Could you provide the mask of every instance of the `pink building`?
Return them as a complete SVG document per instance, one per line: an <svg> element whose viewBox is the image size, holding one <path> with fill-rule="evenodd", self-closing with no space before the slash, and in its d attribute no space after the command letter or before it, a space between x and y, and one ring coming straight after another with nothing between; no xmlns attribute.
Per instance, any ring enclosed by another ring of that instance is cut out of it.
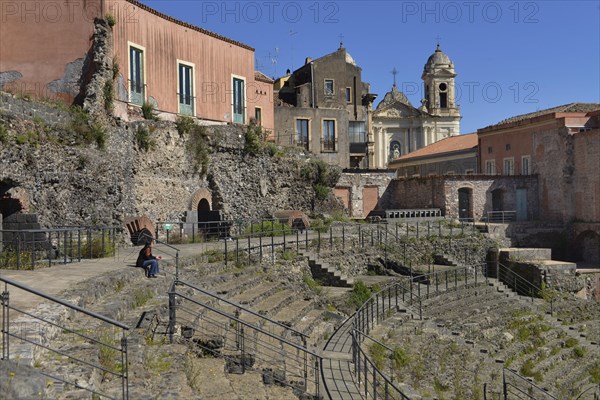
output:
<svg viewBox="0 0 600 400"><path fill-rule="evenodd" d="M107 52L114 68L114 114L127 119L128 112L149 101L165 119L174 119L176 115L187 115L210 121L247 124L252 117L258 119L266 129L273 130L272 80L254 70L254 49L250 46L167 16L135 0L74 0L67 2L44 2L36 1L2 2L0 13L0 90L24 94L37 98L61 99L67 102L81 102L85 94L86 85L99 67L98 61L103 51ZM108 47L99 51L93 47L102 31L98 29L97 18L115 21L108 31Z"/></svg>

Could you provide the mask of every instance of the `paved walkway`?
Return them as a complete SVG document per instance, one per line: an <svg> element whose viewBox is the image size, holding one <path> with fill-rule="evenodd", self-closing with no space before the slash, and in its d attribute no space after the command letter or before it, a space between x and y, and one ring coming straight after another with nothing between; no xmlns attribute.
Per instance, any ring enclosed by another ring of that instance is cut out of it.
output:
<svg viewBox="0 0 600 400"><path fill-rule="evenodd" d="M344 323L334 334L330 339L324 349L323 354L323 382L331 400L354 400L363 399L359 389L354 380L352 372L353 368L352 357L352 341L350 333L352 326L353 317L349 317Z"/></svg>
<svg viewBox="0 0 600 400"><path fill-rule="evenodd" d="M79 283L105 273L130 269L134 266L140 247L118 249L114 257L99 259L84 259L80 262L75 262L64 264L56 264L51 267L43 267L33 270L0 270L0 277L9 278L29 287L49 295L56 296ZM32 309L44 301L41 297L9 285L10 301L11 306L24 310ZM156 244L152 253L163 256L163 273L174 274L175 269L167 264L174 265L175 251L163 245ZM209 248L219 246L219 243L210 243L206 244L177 245L180 250L180 258L197 256L205 252ZM11 315L16 316L17 312ZM1 290L5 289L4 285Z"/></svg>

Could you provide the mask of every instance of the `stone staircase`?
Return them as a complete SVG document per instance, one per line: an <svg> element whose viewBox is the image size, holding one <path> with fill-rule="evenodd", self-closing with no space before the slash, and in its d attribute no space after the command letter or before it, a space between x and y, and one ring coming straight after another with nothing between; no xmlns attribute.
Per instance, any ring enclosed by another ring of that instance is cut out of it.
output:
<svg viewBox="0 0 600 400"><path fill-rule="evenodd" d="M344 275L336 268L328 263L320 261L317 261L317 256L313 253L306 253L303 255L307 258L311 273L313 278L319 282L326 286L341 287L352 287L355 280Z"/></svg>

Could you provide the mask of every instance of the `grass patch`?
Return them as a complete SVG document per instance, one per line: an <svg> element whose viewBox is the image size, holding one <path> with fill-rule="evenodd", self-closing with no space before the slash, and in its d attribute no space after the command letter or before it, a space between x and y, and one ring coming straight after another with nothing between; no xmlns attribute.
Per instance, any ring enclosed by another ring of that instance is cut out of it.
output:
<svg viewBox="0 0 600 400"><path fill-rule="evenodd" d="M537 382L541 382L543 381L543 377L540 371L534 371L535 367L535 363L532 359L528 359L521 367L519 371L521 375L525 376L526 377L532 377Z"/></svg>
<svg viewBox="0 0 600 400"><path fill-rule="evenodd" d="M192 117L181 116L177 119L176 124L177 130L180 136L188 136L187 149L194 162L194 170L202 176L206 176L210 159L209 154L209 150L208 133L205 127L196 125Z"/></svg>
<svg viewBox="0 0 600 400"><path fill-rule="evenodd" d="M287 250L281 251L280 255L281 259L285 260L286 261L291 261L295 259L296 257L296 253L295 251L290 249L285 249Z"/></svg>
<svg viewBox="0 0 600 400"><path fill-rule="evenodd" d="M115 247L113 242L105 238L103 246L102 237L95 237L90 244L90 242L86 242L82 247L81 253L82 257L97 258L110 257L115 254Z"/></svg>
<svg viewBox="0 0 600 400"><path fill-rule="evenodd" d="M319 295L322 293L322 289L318 282L312 278L313 277L309 274L304 274L303 277L303 281L308 287L308 288L316 294Z"/></svg>
<svg viewBox="0 0 600 400"><path fill-rule="evenodd" d="M145 101L142 105L141 109L144 119L149 120L158 121L158 117L154 114L154 106L152 103Z"/></svg>
<svg viewBox="0 0 600 400"><path fill-rule="evenodd" d="M402 347L396 346L393 351L392 356L392 358L395 369L401 369L409 365L411 360L410 355Z"/></svg>
<svg viewBox="0 0 600 400"><path fill-rule="evenodd" d="M274 236L274 237L286 235L293 235L294 233L293 228L286 223L284 223L277 221L270 222L264 222L260 224L252 224L248 226L244 227L242 235L256 235L260 234L269 237Z"/></svg>
<svg viewBox="0 0 600 400"><path fill-rule="evenodd" d="M312 161L303 166L300 173L302 178L312 183L312 185L316 198L321 201L326 199L331 192L331 187L335 186L340 176L340 169L332 166L322 160L310 160Z"/></svg>
<svg viewBox="0 0 600 400"><path fill-rule="evenodd" d="M148 371L157 375L167 372L171 369L172 363L167 353L163 352L163 353L152 355L147 356L145 364Z"/></svg>
<svg viewBox="0 0 600 400"><path fill-rule="evenodd" d="M597 361L594 365L590 367L588 371L590 376L590 381L593 383L600 383L600 361Z"/></svg>
<svg viewBox="0 0 600 400"><path fill-rule="evenodd" d="M377 369L381 370L385 367L386 353L386 348L379 343L375 342L369 346L369 352L371 356L371 360L375 365Z"/></svg>
<svg viewBox="0 0 600 400"><path fill-rule="evenodd" d="M7 127L1 124L0 125L0 143L5 144L8 142L9 132Z"/></svg>
<svg viewBox="0 0 600 400"><path fill-rule="evenodd" d="M371 296L371 291L363 281L357 280L354 284L350 296L349 300L349 304L356 309L360 308L366 301L368 301Z"/></svg>
<svg viewBox="0 0 600 400"><path fill-rule="evenodd" d="M587 351L583 348L579 346L577 346L573 348L573 354L574 354L576 358L582 358L585 356L586 352Z"/></svg>
<svg viewBox="0 0 600 400"><path fill-rule="evenodd" d="M145 126L141 125L137 129L135 135L135 139L137 146L140 151L147 152L156 148L156 144L155 140L151 137L151 133L155 130L154 126L149 128Z"/></svg>
<svg viewBox="0 0 600 400"><path fill-rule="evenodd" d="M572 348L578 345L579 341L577 339L573 338L568 338L565 342L565 347L568 348Z"/></svg>
<svg viewBox="0 0 600 400"><path fill-rule="evenodd" d="M142 306L146 304L148 301L154 297L154 295L150 289L145 288L141 288L136 290L133 294L133 308L137 308Z"/></svg>

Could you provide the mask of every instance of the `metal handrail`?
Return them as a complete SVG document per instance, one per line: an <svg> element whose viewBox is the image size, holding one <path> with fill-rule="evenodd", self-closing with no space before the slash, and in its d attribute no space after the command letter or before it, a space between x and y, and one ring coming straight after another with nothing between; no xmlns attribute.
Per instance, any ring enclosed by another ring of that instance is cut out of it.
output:
<svg viewBox="0 0 600 400"><path fill-rule="evenodd" d="M9 284L18 288L46 299L85 314L94 318L126 330L130 330L130 327L120 322L91 311L85 309L81 307L58 298L49 294L37 290L7 277L0 275L0 281L5 282L5 284Z"/></svg>
<svg viewBox="0 0 600 400"><path fill-rule="evenodd" d="M226 299L215 294L205 290L197 287L189 283L182 281L176 281L176 285L186 286L199 292L206 295L219 300L219 301L235 307L240 309L243 311L265 320L286 330L290 331L299 336L306 338L310 338L311 337L286 325L279 322L271 319L239 304L232 301Z"/></svg>
<svg viewBox="0 0 600 400"><path fill-rule="evenodd" d="M531 297L537 297L541 288L537 286L511 269L498 261L499 273L498 279L501 280L501 272L508 273L515 280L509 280L505 283L510 286L514 283L514 289L517 293L519 287L523 288L528 289ZM524 291L527 292L527 290Z"/></svg>
<svg viewBox="0 0 600 400"><path fill-rule="evenodd" d="M537 390L542 393L546 396L551 400L559 400L558 398L552 395L542 388L536 385L528 379L520 375L516 372L508 368L503 368L503 389L504 399L507 399L508 392L507 387L510 386L514 388L518 391L520 395L526 396L527 399L538 400L538 398L533 396L529 393L522 390L518 387L511 383L507 382L506 375L507 372L513 377L517 378L520 381L528 385L532 388Z"/></svg>
<svg viewBox="0 0 600 400"><path fill-rule="evenodd" d="M360 375L360 368L363 367L365 371L364 378L365 376L365 397L368 396L368 383L367 362L373 368L373 387L374 393L373 397L377 399L377 389L376 376L380 376L384 381L383 387L385 391L385 399L387 400L389 395L389 387L391 387L396 393L400 395L402 400L410 400L410 398L403 393L391 380L376 367L374 363L367 355L360 345L355 344L357 340L355 336L356 330L353 330L351 334L353 347L356 347L356 354L357 358L356 362L358 371L356 372ZM359 354L363 354L362 360L364 360L364 364L362 367L360 362L361 358Z"/></svg>

